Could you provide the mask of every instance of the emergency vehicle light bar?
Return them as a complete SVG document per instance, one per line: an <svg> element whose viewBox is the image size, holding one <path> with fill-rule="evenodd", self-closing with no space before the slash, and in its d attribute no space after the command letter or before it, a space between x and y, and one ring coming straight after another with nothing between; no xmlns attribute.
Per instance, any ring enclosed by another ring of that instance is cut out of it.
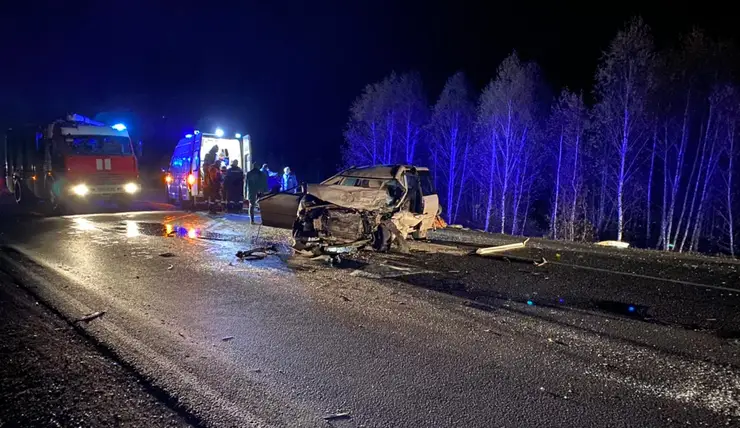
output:
<svg viewBox="0 0 740 428"><path fill-rule="evenodd" d="M106 126L104 123L96 121L87 117L77 114L72 114L67 115L66 120L70 122L83 123L88 125L97 126Z"/></svg>

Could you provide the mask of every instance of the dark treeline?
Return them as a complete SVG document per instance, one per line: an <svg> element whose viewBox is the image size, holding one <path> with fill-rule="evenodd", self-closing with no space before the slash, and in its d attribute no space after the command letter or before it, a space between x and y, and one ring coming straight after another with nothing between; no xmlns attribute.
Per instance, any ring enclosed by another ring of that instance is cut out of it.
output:
<svg viewBox="0 0 740 428"><path fill-rule="evenodd" d="M352 105L343 154L344 164L412 163L431 166L445 216L450 223L463 223L495 232L536 235L575 241L614 239L627 241L635 245L673 251L738 252L740 195L736 188L739 145L736 141L740 103L740 89L732 77L732 47L697 30L681 38L675 46L659 51L655 48L649 27L638 17L617 34L602 57L596 72L592 103L585 102L583 94L564 89L557 97L548 89L536 63L521 61L514 52L500 64L495 76L479 94L471 88L462 72L450 77L436 102L430 108L418 73L392 74L380 82L368 85Z"/></svg>

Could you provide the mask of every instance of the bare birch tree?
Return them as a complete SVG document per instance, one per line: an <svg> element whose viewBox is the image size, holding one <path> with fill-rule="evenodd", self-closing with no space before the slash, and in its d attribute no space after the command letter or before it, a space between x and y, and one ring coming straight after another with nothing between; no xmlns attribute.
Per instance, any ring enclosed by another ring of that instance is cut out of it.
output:
<svg viewBox="0 0 740 428"><path fill-rule="evenodd" d="M473 115L474 109L470 97L469 88L463 73L459 72L449 78L433 110L429 127L433 150L437 158L437 167L442 180L441 188L446 215L450 221L456 222L459 211L461 196L464 190L469 161L468 157L473 128Z"/></svg>
<svg viewBox="0 0 740 428"><path fill-rule="evenodd" d="M640 18L635 18L613 39L608 50L604 53L596 75L596 87L595 91L598 101L595 111L601 130L600 135L611 148L610 156L616 160L613 173L616 197L617 223L617 239L622 241L626 222L625 193L641 160L641 153L650 136L646 129L647 102L652 79L653 43L649 28Z"/></svg>

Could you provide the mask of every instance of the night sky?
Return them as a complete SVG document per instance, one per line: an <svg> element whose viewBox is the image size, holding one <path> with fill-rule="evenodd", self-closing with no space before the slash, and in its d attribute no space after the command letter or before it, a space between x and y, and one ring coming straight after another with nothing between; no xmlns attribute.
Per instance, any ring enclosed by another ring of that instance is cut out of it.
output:
<svg viewBox="0 0 740 428"><path fill-rule="evenodd" d="M52 1L3 2L1 37L0 121L5 125L74 111L93 116L100 111L130 110L140 118L142 139L167 153L179 136L199 125L203 130L219 125L232 132L251 133L255 156L290 166L309 181L331 172L339 160L338 151L350 104L366 84L378 80L391 71L420 70L431 99L435 99L448 76L458 70L465 71L479 89L493 76L497 64L515 48L524 59L537 61L555 92L563 85L588 91L600 53L629 16L641 14L653 29L659 46L671 42L695 24L721 36L736 37L737 24L727 8L707 2L658 2L648 6L621 2L605 2L589 6L544 4L516 1L503 3L458 1L441 2L365 1L307 2L253 1L231 2L149 2L99 1L56 2Z"/></svg>

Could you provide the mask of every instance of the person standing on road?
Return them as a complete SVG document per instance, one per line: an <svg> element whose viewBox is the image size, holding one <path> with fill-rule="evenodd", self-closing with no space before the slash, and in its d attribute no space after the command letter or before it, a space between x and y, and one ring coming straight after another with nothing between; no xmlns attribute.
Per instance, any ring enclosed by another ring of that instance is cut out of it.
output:
<svg viewBox="0 0 740 428"><path fill-rule="evenodd" d="M257 164L253 162L252 169L246 174L247 192L247 198L249 202L249 215L251 224L255 224L255 208L259 195L267 191L267 174L258 168Z"/></svg>
<svg viewBox="0 0 740 428"><path fill-rule="evenodd" d="M243 210L244 173L238 165L238 160L234 159L231 164L231 166L228 170L224 179L225 197L227 201L227 211L236 212Z"/></svg>
<svg viewBox="0 0 740 428"><path fill-rule="evenodd" d="M290 168L286 166L284 169L284 172L281 177L281 191L283 192L296 193L297 191L298 184L296 176L292 173Z"/></svg>
<svg viewBox="0 0 740 428"><path fill-rule="evenodd" d="M207 171L207 168L211 165L216 162L218 150L219 150L218 145L214 145L204 157L202 165L204 171Z"/></svg>
<svg viewBox="0 0 740 428"><path fill-rule="evenodd" d="M205 191L208 202L210 212L214 213L218 210L220 210L221 200L221 191L223 179L220 168L220 161L215 161L215 162L207 166Z"/></svg>

